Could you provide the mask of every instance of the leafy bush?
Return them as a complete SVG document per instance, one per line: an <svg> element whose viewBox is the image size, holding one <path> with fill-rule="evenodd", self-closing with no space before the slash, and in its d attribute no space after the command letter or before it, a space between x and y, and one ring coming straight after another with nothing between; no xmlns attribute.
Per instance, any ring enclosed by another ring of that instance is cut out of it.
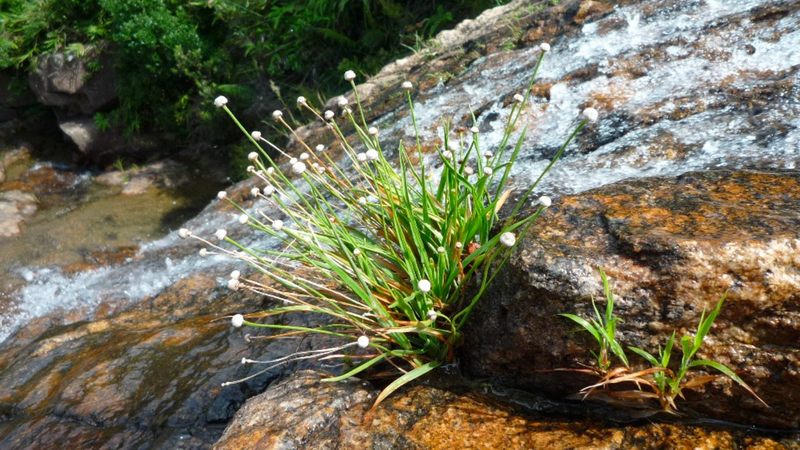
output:
<svg viewBox="0 0 800 450"><path fill-rule="evenodd" d="M417 35L427 38L445 27L495 4L492 0L426 2L319 0L300 2L281 0L228 0L185 2L174 0L0 0L0 68L32 68L39 56L64 49L80 54L89 49L112 49L118 56L120 114L112 115L131 132L148 129L179 131L198 140L211 139L221 143L227 136L207 131L210 105L202 101L223 85L251 86L266 85L266 80L277 80L289 95L316 90L326 96L344 89L340 79L326 75L341 67L372 74L393 58Z"/></svg>

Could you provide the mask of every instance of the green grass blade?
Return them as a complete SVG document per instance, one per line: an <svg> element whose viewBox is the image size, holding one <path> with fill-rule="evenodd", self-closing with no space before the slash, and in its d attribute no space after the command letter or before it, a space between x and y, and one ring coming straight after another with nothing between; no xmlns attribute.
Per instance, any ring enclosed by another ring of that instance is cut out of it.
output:
<svg viewBox="0 0 800 450"><path fill-rule="evenodd" d="M598 343L602 344L603 340L598 330L590 323L584 319L576 315L564 313L563 314L559 314L559 316L565 317L570 319L577 323L581 326L587 331L594 336Z"/></svg>
<svg viewBox="0 0 800 450"><path fill-rule="evenodd" d="M381 391L374 404L373 409L379 405L383 400L396 390L408 383L426 374L440 365L441 361L431 361L410 371L402 376L398 378Z"/></svg>

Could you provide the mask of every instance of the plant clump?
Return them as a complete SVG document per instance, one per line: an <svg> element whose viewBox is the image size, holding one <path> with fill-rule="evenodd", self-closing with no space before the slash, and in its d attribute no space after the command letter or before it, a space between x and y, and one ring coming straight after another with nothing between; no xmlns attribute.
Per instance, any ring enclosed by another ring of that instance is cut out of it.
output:
<svg viewBox="0 0 800 450"><path fill-rule="evenodd" d="M275 283L262 283L257 276L231 278L230 289L248 289L279 301L281 305L262 312L233 315L232 325L274 329L270 338L315 334L338 338L341 345L296 353L262 363L269 368L292 361L337 358L363 361L344 373L327 379L332 382L357 375L382 362L398 374L376 399L375 406L401 386L452 360L471 312L537 217L552 203L542 196L529 216L518 214L545 173L534 183L517 194L517 207L503 220L498 214L518 187L509 183L512 167L520 153L525 133L524 127L513 145L509 143L528 99L545 52L540 52L530 83L519 101L512 104L501 142L490 151L482 148L480 131L454 135L444 120L444 144L437 150L435 163L426 160L420 141L410 82L402 82L414 128L414 146L408 150L400 141L396 160L389 160L378 130L366 121L351 71L344 74L355 95L355 113L344 96L339 102L344 114L340 122L331 111L318 112L306 98L299 104L326 124L331 133L331 143L313 149L298 137L303 152L292 156L240 125L223 97L216 100L258 148L248 172L259 178L264 188L253 188L252 195L268 203L272 208L251 212L235 204L229 197L219 197L236 205L254 232L266 233L282 243L277 250L248 248L221 229L216 234L218 245L182 230L179 235L201 239L215 250L244 261ZM261 319L294 313L319 314L330 319L319 327L286 325ZM545 169L546 174L581 129L597 114L590 109ZM359 143L350 145L339 122L352 125ZM276 151L289 162L280 166L261 145ZM274 113L274 121L294 133L281 114ZM330 148L341 148L344 160L334 160ZM223 241L234 249L222 248Z"/></svg>
<svg viewBox="0 0 800 450"><path fill-rule="evenodd" d="M662 412L677 415L676 397L684 398L683 390L696 388L721 377L727 377L738 384L764 405L768 406L733 370L716 361L695 358L719 313L727 295L723 295L711 313L703 310L695 336L687 335L680 339L681 359L676 369L674 364L670 367L675 341L674 331L663 349L659 348L657 356L639 348L631 346L627 348L646 360L650 367L633 368L616 336L616 324L621 320L613 314L614 298L606 274L600 269L601 276L607 301L605 313L601 314L592 300L595 317L588 320L572 314L559 314L574 321L597 340L599 347L597 352L591 351L597 363L594 368L561 369L593 374L601 380L579 391L583 399L594 398L638 411L637 415L646 416ZM687 378L690 369L710 368L720 373L691 378ZM616 366L612 364L612 354L621 364ZM659 408L653 408L651 403L655 399ZM633 388L611 389L620 385Z"/></svg>

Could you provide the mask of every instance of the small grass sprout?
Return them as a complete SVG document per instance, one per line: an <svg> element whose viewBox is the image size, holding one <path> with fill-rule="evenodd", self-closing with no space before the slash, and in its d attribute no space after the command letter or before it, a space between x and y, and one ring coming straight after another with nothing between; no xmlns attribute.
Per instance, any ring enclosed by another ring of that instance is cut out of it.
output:
<svg viewBox="0 0 800 450"><path fill-rule="evenodd" d="M637 347L627 347L632 351L646 360L650 367L635 369L630 365L621 346L616 339L616 324L620 319L613 314L613 296L605 273L600 269L607 300L606 315L601 316L593 301L596 319L586 320L573 314L559 314L578 323L598 341L600 348L597 353L592 352L597 361L597 369L565 369L572 371L594 374L601 378L599 382L586 387L579 392L583 399L590 397L638 411L635 415L643 417L662 412L678 415L676 397L684 398L683 390L699 387L720 377L727 377L738 384L764 405L768 406L733 370L716 361L695 358L719 313L726 297L727 291L709 314L704 308L695 336L687 335L680 339L681 359L676 371L670 368L675 342L674 331L663 348L659 347L657 356ZM720 373L688 378L689 370L698 368L710 368ZM622 366L612 366L608 356L609 349L622 362ZM611 386L631 384L636 388L611 390ZM657 402L658 408L651 407L653 399Z"/></svg>
<svg viewBox="0 0 800 450"><path fill-rule="evenodd" d="M462 340L462 331L473 309L538 216L550 205L549 199L534 206L531 215L518 214L538 184L589 120L583 117L536 181L524 189L511 185L511 170L523 146L526 128L515 132L545 53L540 53L528 86L520 101L512 103L501 141L491 151L482 150L477 127L472 127L473 138L453 137L447 120L443 121L444 142L432 159L424 154L412 99L412 82L402 82L415 133L408 149L402 140L390 162L377 129L367 122L355 84L355 74L349 70L344 77L352 86L354 110L337 119L332 111L318 112L308 100L298 103L324 123L330 132L330 142L312 150L278 113L272 117L295 137L305 155L297 159L276 149L290 164L280 164L259 145L266 140L245 130L229 108L227 100L219 99L214 103L225 110L258 150L250 173L269 188L251 193L270 207L248 211L226 196L224 200L238 208L253 231L270 235L280 244L273 249L248 248L221 229L213 242L186 231L180 235L200 239L217 254L225 254L248 263L260 276L231 278L231 288L254 291L280 303L267 311L232 315L232 325L272 329L271 339L317 334L345 342L330 348L299 352L264 363L268 368L237 382L251 378L276 365L313 358L360 362L342 374L325 380L336 381L359 375L380 364L398 374L378 395L374 406L403 385L452 360ZM297 313L317 314L328 317L323 327L285 325L279 320L262 320ZM513 193L518 190L517 206L502 220L499 213ZM344 123L353 129L359 140L352 144L341 130ZM338 104L346 108L350 101L340 96Z"/></svg>
<svg viewBox="0 0 800 450"><path fill-rule="evenodd" d="M592 298L592 305L596 316L587 320L573 314L559 314L562 316L571 319L592 335L598 343L599 347L598 352L591 351L592 355L595 357L599 373L605 375L611 367L611 363L609 351L614 355L623 363L625 367L629 367L629 362L622 347L618 342L616 338L616 326L620 319L613 314L614 304L614 297L605 272L601 269L599 269L603 284L606 298L606 307L604 315L600 313L595 302L594 298Z"/></svg>

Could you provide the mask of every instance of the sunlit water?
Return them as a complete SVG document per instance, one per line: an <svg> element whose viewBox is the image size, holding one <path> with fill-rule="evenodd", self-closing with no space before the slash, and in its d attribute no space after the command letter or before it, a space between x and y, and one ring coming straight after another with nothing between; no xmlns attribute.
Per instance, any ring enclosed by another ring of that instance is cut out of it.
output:
<svg viewBox="0 0 800 450"><path fill-rule="evenodd" d="M553 153L578 122L581 108L597 105L601 120L587 129L593 139L578 139L537 189L537 194L559 195L577 193L630 177L671 176L694 170L716 168L757 168L796 169L800 163L800 80L795 69L792 91L782 94L754 119L754 112L736 104L726 105L724 95L710 88L724 85L730 91L747 93L761 85L765 77L782 73L800 64L800 15L796 12L779 19L775 26L748 24L748 11L773 2L752 0L713 0L664 3L656 8L620 7L601 21L584 24L579 37L554 42L540 73L540 83L553 83L548 101L538 98L521 119L529 128L520 161L512 173L519 184L537 178ZM172 251L186 245L173 233L143 246L135 261L68 276L55 266L17 268L29 283L14 294L15 312L0 319L0 340L29 319L62 308L91 308L100 301L115 300L131 302L156 294L182 278L204 270L217 276L221 285L234 264L227 257L199 257L196 252ZM483 111L478 118L483 148L492 149L498 145L509 109L498 100L498 93L524 92L538 48L517 50L512 58L492 55L474 62L466 76L436 88L432 95L421 95L415 109L420 124L434 124L443 116L462 117L471 108ZM210 237L219 228L235 230L239 226L236 214L202 214L187 224L195 233ZM414 133L409 116L389 114L377 122L387 140ZM636 76L625 75L625 65L640 65L640 54L654 53L657 63L639 68ZM596 74L583 81L563 81L564 76L586 67L597 67ZM423 138L430 138L441 131L423 125ZM695 108L699 113L675 114L684 108ZM237 235L253 244L260 237ZM650 116L655 120L630 120ZM217 208L217 199L208 208Z"/></svg>

